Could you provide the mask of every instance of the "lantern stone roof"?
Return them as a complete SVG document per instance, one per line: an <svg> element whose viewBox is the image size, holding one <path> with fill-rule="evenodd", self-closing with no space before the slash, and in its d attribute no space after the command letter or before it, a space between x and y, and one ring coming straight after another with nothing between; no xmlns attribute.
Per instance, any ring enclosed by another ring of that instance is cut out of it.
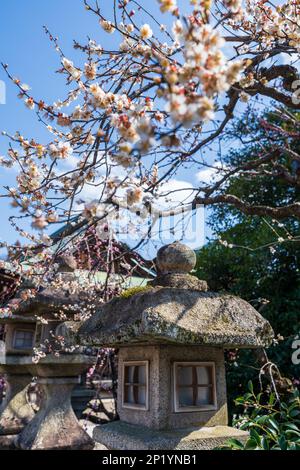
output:
<svg viewBox="0 0 300 470"><path fill-rule="evenodd" d="M46 316L50 314L55 314L59 312L67 314L68 313L73 315L80 312L82 308L82 303L86 304L91 300L89 292L85 291L73 293L65 289L58 290L51 288L45 288L40 291L31 299L22 302L16 311L20 315L41 315Z"/></svg>
<svg viewBox="0 0 300 470"><path fill-rule="evenodd" d="M36 322L39 315L45 319L50 319L57 320L60 316L63 318L74 319L75 315L83 318L86 310L92 310L102 302L97 296L95 291L81 285L74 273L75 270L70 259L62 258L59 262L59 269L54 278L44 285L38 287L34 293L26 299L23 294L30 289L35 290L36 286L29 279L24 279L14 298L7 303L8 308L0 310L0 323L9 323L20 322L31 323Z"/></svg>
<svg viewBox="0 0 300 470"><path fill-rule="evenodd" d="M206 281L201 281L188 273L195 266L196 258L194 252L180 243L174 243L159 250L157 257L157 263L159 270L159 276L149 284L147 289L128 297L120 297L100 306L92 317L83 323L76 334L80 342L84 344L108 346L115 346L134 344L157 344L161 343L195 345L207 345L231 348L249 348L264 347L269 345L274 335L273 331L268 321L263 318L249 303L236 296L208 291Z"/></svg>
<svg viewBox="0 0 300 470"><path fill-rule="evenodd" d="M42 317L45 319L55 319L59 318L58 315L62 315L71 318L82 313L82 309L86 307L94 301L98 306L100 302L95 302L95 299L92 299L88 291L84 291L80 293L71 293L66 290L56 290L52 288L46 288L41 290L31 298L24 301L16 296L13 300L7 312L6 313L4 308L0 313L0 323L9 323L20 322L33 323L37 321L37 317ZM15 303L17 305L13 307Z"/></svg>

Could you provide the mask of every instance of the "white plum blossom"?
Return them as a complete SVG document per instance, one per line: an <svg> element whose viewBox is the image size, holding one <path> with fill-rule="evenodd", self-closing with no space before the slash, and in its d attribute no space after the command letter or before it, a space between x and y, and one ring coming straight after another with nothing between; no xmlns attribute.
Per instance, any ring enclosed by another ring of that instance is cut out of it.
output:
<svg viewBox="0 0 300 470"><path fill-rule="evenodd" d="M31 224L33 228L38 230L42 230L48 226L48 223L44 215L42 214L40 215L35 215L33 218L32 224Z"/></svg>
<svg viewBox="0 0 300 470"><path fill-rule="evenodd" d="M30 98L26 99L25 103L26 107L30 109L30 110L34 110L35 106L35 104L33 98Z"/></svg>
<svg viewBox="0 0 300 470"><path fill-rule="evenodd" d="M151 28L148 24L144 24L140 29L140 37L144 40L150 39L153 36L153 32Z"/></svg>
<svg viewBox="0 0 300 470"><path fill-rule="evenodd" d="M48 247L52 246L53 245L53 241L49 235L45 234L44 233L41 237L41 243L47 246Z"/></svg>
<svg viewBox="0 0 300 470"><path fill-rule="evenodd" d="M64 57L62 60L62 64L65 69L69 74L70 79L73 80L78 81L81 77L82 73L79 69L75 67L73 62L68 59Z"/></svg>
<svg viewBox="0 0 300 470"><path fill-rule="evenodd" d="M225 7L233 13L235 14L240 13L241 13L242 7L242 1L240 0L223 0L224 2Z"/></svg>
<svg viewBox="0 0 300 470"><path fill-rule="evenodd" d="M88 220L96 218L101 219L103 219L107 213L107 209L105 205L105 204L100 203L97 199L92 201L88 202L84 205L83 216L84 217Z"/></svg>
<svg viewBox="0 0 300 470"><path fill-rule="evenodd" d="M91 53L97 55L99 58L102 55L103 51L103 50L102 46L96 43L96 41L91 39L89 42L89 46Z"/></svg>
<svg viewBox="0 0 300 470"><path fill-rule="evenodd" d="M55 143L50 144L48 148L49 154L51 158L65 159L72 155L73 151L73 149L70 143L68 142L60 142L57 144L53 144Z"/></svg>
<svg viewBox="0 0 300 470"><path fill-rule="evenodd" d="M133 40L131 38L125 37L123 41L121 42L119 46L119 50L124 53L126 53L132 50L135 44Z"/></svg>
<svg viewBox="0 0 300 470"><path fill-rule="evenodd" d="M25 83L24 83L20 85L20 88L24 91L26 92L30 90L31 89L29 85Z"/></svg>
<svg viewBox="0 0 300 470"><path fill-rule="evenodd" d="M93 80L96 78L97 74L97 64L92 62L91 63L87 63L85 64L84 73L87 79L89 80Z"/></svg>
<svg viewBox="0 0 300 470"><path fill-rule="evenodd" d="M114 25L110 22L112 21L102 20L101 19L100 24L104 30L106 32L110 34L114 33L115 29Z"/></svg>
<svg viewBox="0 0 300 470"><path fill-rule="evenodd" d="M134 188L129 188L126 193L126 199L128 206L130 206L138 204L142 202L144 193L141 187L132 187Z"/></svg>
<svg viewBox="0 0 300 470"><path fill-rule="evenodd" d="M160 8L163 13L166 12L170 12L172 13L176 10L177 6L177 0L158 0L158 1L160 4L161 5Z"/></svg>

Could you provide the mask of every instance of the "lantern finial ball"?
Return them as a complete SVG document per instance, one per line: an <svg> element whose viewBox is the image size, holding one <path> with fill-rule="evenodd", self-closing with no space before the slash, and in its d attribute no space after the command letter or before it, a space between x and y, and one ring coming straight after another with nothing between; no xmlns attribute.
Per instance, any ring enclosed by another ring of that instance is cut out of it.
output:
<svg viewBox="0 0 300 470"><path fill-rule="evenodd" d="M196 255L194 251L187 246L179 242L175 242L159 249L156 262L159 270L163 273L188 273L193 270L196 264Z"/></svg>

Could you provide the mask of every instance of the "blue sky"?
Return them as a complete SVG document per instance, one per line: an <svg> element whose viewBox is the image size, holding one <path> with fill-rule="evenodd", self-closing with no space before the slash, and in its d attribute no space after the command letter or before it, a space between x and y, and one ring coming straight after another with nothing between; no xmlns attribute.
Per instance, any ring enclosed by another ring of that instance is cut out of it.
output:
<svg viewBox="0 0 300 470"><path fill-rule="evenodd" d="M87 35L102 45L107 46L107 41L112 41L111 37L103 32L99 25L95 16L85 10L82 0L5 0L0 2L0 16L1 20L0 37L0 60L9 65L10 72L24 83L29 84L35 97L50 103L65 96L66 87L62 76L54 73L60 66L59 57L43 30L43 25L47 26L54 35L59 37L60 44L66 56L78 63L81 59L81 54L73 49L73 39L83 42L87 42ZM0 129L12 133L19 131L26 138L34 138L42 142L49 141L49 134L37 120L34 114L26 108L22 102L18 99L16 87L7 78L5 73L1 68L0 73L0 80L5 82L6 88L6 105L0 105ZM9 207L6 199L0 198L0 212L1 216L0 239L12 242L18 238L15 232L7 221L8 216L15 212ZM15 174L12 170L6 170L0 167L0 194L4 185L15 186ZM195 184L195 172L182 170L178 175L179 180L184 180ZM0 155L5 155L8 144L8 139L0 135ZM112 1L102 0L103 12L110 17ZM151 7L158 11L157 4L152 2Z"/></svg>
<svg viewBox="0 0 300 470"><path fill-rule="evenodd" d="M72 46L73 37L84 42L88 33L92 36L102 33L93 15L85 12L82 0L11 0L0 2L0 16L1 20L0 37L0 58L1 62L7 63L12 74L31 86L34 96L42 98L46 101L51 102L64 95L65 88L63 79L55 73L59 66L59 57L43 31L43 24L47 26L55 35L59 36L61 44L66 55L77 56ZM18 130L26 137L33 137L42 141L49 138L49 134L45 130L37 121L34 114L27 109L17 97L16 87L8 81L5 73L1 68L0 79L6 83L6 105L0 105L0 129L12 133ZM1 216L0 239L13 241L17 238L15 232L6 221L11 211L7 206L7 201L0 198L0 212ZM14 185L15 172L0 168L0 186L7 185ZM7 138L0 136L0 155L5 155L8 142Z"/></svg>

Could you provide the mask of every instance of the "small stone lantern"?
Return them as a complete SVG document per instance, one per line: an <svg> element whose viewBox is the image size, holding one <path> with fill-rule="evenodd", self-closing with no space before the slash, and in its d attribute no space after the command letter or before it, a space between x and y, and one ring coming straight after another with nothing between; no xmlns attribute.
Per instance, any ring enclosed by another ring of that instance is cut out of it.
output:
<svg viewBox="0 0 300 470"><path fill-rule="evenodd" d="M78 335L84 344L114 347L118 349L118 407L119 421L96 427L94 431L94 439L110 449L124 450L151 449L211 449L222 444L229 438L233 437L244 440L248 436L247 432L228 427L224 348L260 348L268 345L272 339L273 333L271 326L249 303L233 295L221 294L208 291L206 282L197 279L188 273L195 267L196 257L194 252L181 243L174 243L159 250L157 257L158 276L147 289L128 298L116 298L99 308L97 312L79 328Z"/></svg>
<svg viewBox="0 0 300 470"><path fill-rule="evenodd" d="M35 296L23 302L8 316L2 315L0 321L5 327L5 352L0 361L0 372L6 374L9 392L0 412L0 432L3 436L2 445L7 447L12 442L20 449L91 449L94 445L93 441L79 424L71 405L71 393L75 385L79 383L80 377L94 362L96 358L76 352L58 352L61 346L56 343L56 337L61 336L60 327L66 319L74 321L80 315L91 299L91 293L79 286L73 268L60 261L59 271L53 280L39 290ZM44 396L39 411L35 414L26 397L27 387L31 380L35 376ZM33 349L41 344L45 346L40 359L33 362ZM17 304L21 294L22 287L13 301Z"/></svg>
<svg viewBox="0 0 300 470"><path fill-rule="evenodd" d="M35 414L33 409L28 402L28 387L32 379L32 376L24 365L29 355L32 355L32 349L34 345L36 328L36 320L30 313L24 317L17 312L11 315L2 315L0 318L0 324L4 325L5 330L5 340L2 344L2 348L0 360L0 373L5 375L6 383L6 394L5 399L0 408L0 448L8 448L13 445L16 435L20 433L25 426L32 420Z"/></svg>

